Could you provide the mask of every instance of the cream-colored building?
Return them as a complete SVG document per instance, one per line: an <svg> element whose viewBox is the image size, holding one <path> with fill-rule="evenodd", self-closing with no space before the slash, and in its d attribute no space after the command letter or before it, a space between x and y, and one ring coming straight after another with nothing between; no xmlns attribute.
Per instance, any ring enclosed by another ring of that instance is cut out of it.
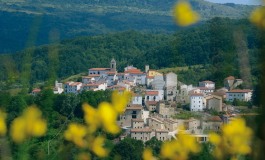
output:
<svg viewBox="0 0 265 160"><path fill-rule="evenodd" d="M131 122L131 128L139 128L137 129L141 128L144 128L144 120L142 119L132 119Z"/></svg>
<svg viewBox="0 0 265 160"><path fill-rule="evenodd" d="M118 124L122 127L131 127L131 120L134 119L142 119L142 106L140 105L132 105L132 104L127 106L125 111L124 114L120 115L118 122Z"/></svg>
<svg viewBox="0 0 265 160"><path fill-rule="evenodd" d="M172 105L165 101L159 101L157 105L157 111L159 114L163 116L163 118L169 118L173 115L175 114L175 109L176 108L172 107Z"/></svg>
<svg viewBox="0 0 265 160"><path fill-rule="evenodd" d="M178 122L172 119L164 119L164 121L165 129L170 132L177 130L178 126Z"/></svg>
<svg viewBox="0 0 265 160"><path fill-rule="evenodd" d="M206 103L206 109L212 109L216 111L221 112L222 110L222 97L215 95L211 95L204 97L205 101L204 103Z"/></svg>
<svg viewBox="0 0 265 160"><path fill-rule="evenodd" d="M187 131L191 133L192 133L192 134L197 132L197 130L201 130L201 125L200 120L192 118L188 120L185 120L184 122L184 126Z"/></svg>
<svg viewBox="0 0 265 160"><path fill-rule="evenodd" d="M246 101L246 102L251 100L252 96L252 90L246 89L243 90L239 89L234 89L236 90L231 90L227 92L226 93L226 101L228 101L232 102L236 99L242 101Z"/></svg>
<svg viewBox="0 0 265 160"><path fill-rule="evenodd" d="M215 131L215 132L219 131L223 123L222 119L218 116L214 116L212 117L211 117L206 120L202 122L202 129L206 132L211 131Z"/></svg>
<svg viewBox="0 0 265 160"><path fill-rule="evenodd" d="M148 128L143 128L139 129L133 128L135 129L131 129L130 134L131 134L131 138L138 140L140 140L144 142L148 141L149 140L156 135L154 134L156 133L152 132L152 129Z"/></svg>
<svg viewBox="0 0 265 160"><path fill-rule="evenodd" d="M149 118L148 119L148 126L152 129L165 129L165 127L162 119L160 119L157 117L151 117Z"/></svg>
<svg viewBox="0 0 265 160"><path fill-rule="evenodd" d="M157 107L158 101L146 101L145 106L146 104L146 108L150 111L156 111L157 109Z"/></svg>
<svg viewBox="0 0 265 160"><path fill-rule="evenodd" d="M166 130L161 130L157 129L156 131L155 129L155 136L158 140L163 141L170 140L171 136L168 135L169 132Z"/></svg>

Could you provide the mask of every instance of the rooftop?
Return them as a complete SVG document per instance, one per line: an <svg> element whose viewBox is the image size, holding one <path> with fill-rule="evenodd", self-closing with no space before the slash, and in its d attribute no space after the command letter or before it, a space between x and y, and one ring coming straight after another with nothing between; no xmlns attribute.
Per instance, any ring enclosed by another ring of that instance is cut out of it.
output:
<svg viewBox="0 0 265 160"><path fill-rule="evenodd" d="M110 68L91 68L88 70L99 71L103 71L110 70Z"/></svg>
<svg viewBox="0 0 265 160"><path fill-rule="evenodd" d="M139 128L135 128L130 130L132 131L130 132L151 132L153 131L149 128L145 128L137 129Z"/></svg>
<svg viewBox="0 0 265 160"><path fill-rule="evenodd" d="M235 80L235 77L234 76L230 76L226 78L224 79L226 80Z"/></svg>
<svg viewBox="0 0 265 160"><path fill-rule="evenodd" d="M218 122L222 122L222 119L218 116L213 116L209 118L208 121Z"/></svg>
<svg viewBox="0 0 265 160"><path fill-rule="evenodd" d="M155 105L159 102L157 101L146 101L146 104L149 105Z"/></svg>
<svg viewBox="0 0 265 160"><path fill-rule="evenodd" d="M158 95L159 94L158 91L146 91L146 93L144 94L149 95Z"/></svg>
<svg viewBox="0 0 265 160"><path fill-rule="evenodd" d="M226 93L245 93L252 92L252 90L248 89L242 89L244 90L238 89L233 89L235 90L231 90Z"/></svg>

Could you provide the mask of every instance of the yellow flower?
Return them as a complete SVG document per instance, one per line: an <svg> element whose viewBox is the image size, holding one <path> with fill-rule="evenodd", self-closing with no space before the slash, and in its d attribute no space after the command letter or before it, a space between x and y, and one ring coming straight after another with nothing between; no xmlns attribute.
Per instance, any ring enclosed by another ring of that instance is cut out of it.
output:
<svg viewBox="0 0 265 160"><path fill-rule="evenodd" d="M118 115L116 111L115 111L113 106L110 104L106 102L101 102L103 103L99 104L98 113L98 115L102 123L103 128L109 133L115 134L119 133L120 129L116 122L117 120Z"/></svg>
<svg viewBox="0 0 265 160"><path fill-rule="evenodd" d="M6 123L5 124L6 114L0 110L0 136L4 136L6 134L7 130Z"/></svg>
<svg viewBox="0 0 265 160"><path fill-rule="evenodd" d="M190 135L186 134L182 131L178 133L177 138L176 140L169 141L162 144L161 151L161 157L165 159L170 159L174 160L175 159L184 160L188 159L189 152L190 153L196 153L200 152L200 147L195 138Z"/></svg>
<svg viewBox="0 0 265 160"><path fill-rule="evenodd" d="M46 133L47 127L46 121L41 117L41 112L37 107L33 106L26 108L23 113L23 115L15 119L14 120L11 125L11 131L10 133L12 138L15 142L20 143L26 139L27 138L31 136L39 137L44 135Z"/></svg>
<svg viewBox="0 0 265 160"><path fill-rule="evenodd" d="M131 97L131 93L127 91L123 92L124 93L119 93L116 91L114 91L112 95L112 105L113 105L115 109L119 114L124 112L126 108L127 103L130 101Z"/></svg>
<svg viewBox="0 0 265 160"><path fill-rule="evenodd" d="M86 124L87 122L88 127L88 131L91 133L95 132L99 126L100 124L100 119L99 121L97 110L91 106L86 103L82 105L82 107L85 114L84 117Z"/></svg>
<svg viewBox="0 0 265 160"><path fill-rule="evenodd" d="M213 153L216 158L221 159L226 156L236 157L238 155L245 155L251 153L250 143L251 141L252 134L252 130L246 126L244 119L238 118L230 122L230 123L223 126L221 132L222 130L221 135L220 135L213 133L209 134L209 141L215 145L216 146Z"/></svg>
<svg viewBox="0 0 265 160"><path fill-rule="evenodd" d="M104 137L100 136L98 136L98 138L97 136L93 142L92 146L92 150L97 156L102 157L106 157L108 155L108 151L104 148L103 147L105 139Z"/></svg>
<svg viewBox="0 0 265 160"><path fill-rule="evenodd" d="M85 137L87 133L86 127L84 125L73 123L72 123L67 127L69 128L65 131L64 136L66 140L71 141L77 145L77 146L81 147L85 147L86 144Z"/></svg>
<svg viewBox="0 0 265 160"><path fill-rule="evenodd" d="M143 160L156 160L156 159L153 155L152 150L150 148L146 148L143 153Z"/></svg>
<svg viewBox="0 0 265 160"><path fill-rule="evenodd" d="M18 143L21 143L25 138L26 140L26 135L27 137L25 130L26 125L25 120L21 117L16 118L12 123L11 128L11 136L14 141Z"/></svg>
<svg viewBox="0 0 265 160"><path fill-rule="evenodd" d="M249 18L251 22L257 25L258 27L265 28L265 8L263 7L258 7L260 8L256 8L251 14Z"/></svg>
<svg viewBox="0 0 265 160"><path fill-rule="evenodd" d="M195 23L199 20L199 14L192 10L191 5L186 1L180 0L175 6L173 10L173 15L177 24L181 26L187 26L191 25Z"/></svg>
<svg viewBox="0 0 265 160"><path fill-rule="evenodd" d="M209 136L209 141L215 145L217 145L221 143L221 139L219 135L215 133L210 133Z"/></svg>

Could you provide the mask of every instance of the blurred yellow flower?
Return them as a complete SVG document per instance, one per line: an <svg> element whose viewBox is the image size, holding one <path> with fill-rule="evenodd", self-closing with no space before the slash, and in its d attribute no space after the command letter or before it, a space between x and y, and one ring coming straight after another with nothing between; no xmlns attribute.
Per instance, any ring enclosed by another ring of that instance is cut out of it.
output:
<svg viewBox="0 0 265 160"><path fill-rule="evenodd" d="M14 119L11 125L11 136L13 140L14 141L18 143L20 143L25 140L27 136L26 131L26 121L22 118L24 117L19 117L15 119Z"/></svg>
<svg viewBox="0 0 265 160"><path fill-rule="evenodd" d="M161 149L161 157L167 159L173 160L177 159L180 160L184 160L188 159L189 152L190 153L196 153L200 152L200 145L197 143L196 138L190 135L185 133L182 131L180 131L177 135L177 139L163 143Z"/></svg>
<svg viewBox="0 0 265 160"><path fill-rule="evenodd" d="M100 124L100 120L98 118L97 110L88 104L86 103L84 103L82 107L84 112L84 117L85 121L88 126L88 132L92 133L96 131Z"/></svg>
<svg viewBox="0 0 265 160"><path fill-rule="evenodd" d="M118 115L116 111L114 109L112 105L106 102L101 102L103 103L99 104L98 113L98 115L102 123L102 125L105 131L109 132L107 133L115 134L119 133L120 129L116 122L117 120Z"/></svg>
<svg viewBox="0 0 265 160"><path fill-rule="evenodd" d="M104 145L105 138L101 136L99 136L95 138L92 144L92 150L97 156L102 157L106 157L108 155L108 151L103 147Z"/></svg>
<svg viewBox="0 0 265 160"><path fill-rule="evenodd" d="M66 140L71 141L77 145L77 146L86 148L93 152L100 157L105 157L108 155L109 151L103 147L105 139L102 135L95 138L96 131L102 129L108 133L115 134L120 133L120 128L117 124L117 119L119 115L124 112L127 104L130 100L131 96L130 92L119 93L117 92L113 92L112 97L112 103L104 102L100 103L97 109L93 107L86 103L85 102L82 106L84 113L84 119L86 125L74 124L70 124L68 128L64 134Z"/></svg>
<svg viewBox="0 0 265 160"><path fill-rule="evenodd" d="M258 27L265 28L265 9L264 7L261 7L257 8L251 13L249 18L251 22L257 25Z"/></svg>
<svg viewBox="0 0 265 160"><path fill-rule="evenodd" d="M65 131L64 136L66 140L71 141L75 144L80 147L85 147L86 143L87 144L85 140L85 135L86 137L87 131L86 126L80 124L72 123L67 127L69 128Z"/></svg>
<svg viewBox="0 0 265 160"><path fill-rule="evenodd" d="M11 131L10 133L12 138L15 142L20 143L30 136L38 137L43 136L46 132L47 128L47 124L45 120L41 117L42 114L40 110L35 106L31 106L31 107L26 108L21 116L15 119L14 120L11 125Z"/></svg>
<svg viewBox="0 0 265 160"><path fill-rule="evenodd" d="M156 160L156 159L153 155L152 150L150 148L146 148L143 153L143 160Z"/></svg>
<svg viewBox="0 0 265 160"><path fill-rule="evenodd" d="M126 106L130 100L131 98L131 92L126 91L122 93L118 93L117 91L114 91L112 95L112 105L113 105L115 109L119 114L124 112L126 108Z"/></svg>
<svg viewBox="0 0 265 160"><path fill-rule="evenodd" d="M178 25L183 26L188 26L194 24L200 19L199 14L192 10L192 8L189 2L181 0L182 1L177 2L173 10L173 15L175 20Z"/></svg>
<svg viewBox="0 0 265 160"><path fill-rule="evenodd" d="M5 113L0 110L0 136L4 136L6 134L7 130L6 124L5 121L6 117L6 113Z"/></svg>
<svg viewBox="0 0 265 160"><path fill-rule="evenodd" d="M251 151L250 144L252 136L252 130L248 127L246 125L244 119L240 118L238 118L233 120L230 123L223 126L221 132L222 130L221 135L220 135L213 133L209 134L209 141L215 145L214 156L219 159L221 159L226 156L235 157L238 155L245 155L250 153Z"/></svg>

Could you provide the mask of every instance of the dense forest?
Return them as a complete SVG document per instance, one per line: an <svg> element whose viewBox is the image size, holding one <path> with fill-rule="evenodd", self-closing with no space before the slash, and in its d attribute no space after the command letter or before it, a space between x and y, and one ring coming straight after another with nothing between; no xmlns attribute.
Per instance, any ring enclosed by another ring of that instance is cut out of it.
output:
<svg viewBox="0 0 265 160"><path fill-rule="evenodd" d="M134 30L152 33L173 33L180 28L175 25L171 13L172 8L176 2L175 0L94 0L83 0L73 1L69 0L63 2L60 0L25 0L21 1L13 0L12 1L2 0L0 3L0 54L18 51L28 47L54 43L54 39L51 38L50 35L56 35L56 40L64 40L68 38L91 35L97 35L129 30ZM212 3L202 0L191 0L191 3L194 9L200 13L202 22L214 17L228 17L233 19L240 18L246 18L255 6L228 4L218 4Z"/></svg>
<svg viewBox="0 0 265 160"><path fill-rule="evenodd" d="M126 65L133 65L139 68L143 69L146 64L149 64L151 68L157 69L180 66L188 66L200 64L201 68L191 68L187 71L178 73L185 84L185 79L194 80L188 82L193 83L197 80L209 79L215 81L218 87L222 85L222 81L226 76L233 75L239 78L243 76L240 70L242 67L241 57L249 56L249 62L247 67L251 69L249 74L252 75L248 83L256 83L259 75L259 65L257 63L261 47L260 32L246 20L233 20L226 18L215 18L203 24L184 29L174 34L153 34L131 31L87 37L65 40L55 44L29 48L23 51L8 55L1 55L0 62L0 78L2 87L17 84L21 84L26 86L30 86L35 83L49 81L52 85L55 79L60 80L69 76L83 72L87 72L88 68L95 67L108 67L110 59L114 57L117 61L118 69L121 72ZM243 46L244 54L238 45ZM195 74L196 72L201 74Z"/></svg>

